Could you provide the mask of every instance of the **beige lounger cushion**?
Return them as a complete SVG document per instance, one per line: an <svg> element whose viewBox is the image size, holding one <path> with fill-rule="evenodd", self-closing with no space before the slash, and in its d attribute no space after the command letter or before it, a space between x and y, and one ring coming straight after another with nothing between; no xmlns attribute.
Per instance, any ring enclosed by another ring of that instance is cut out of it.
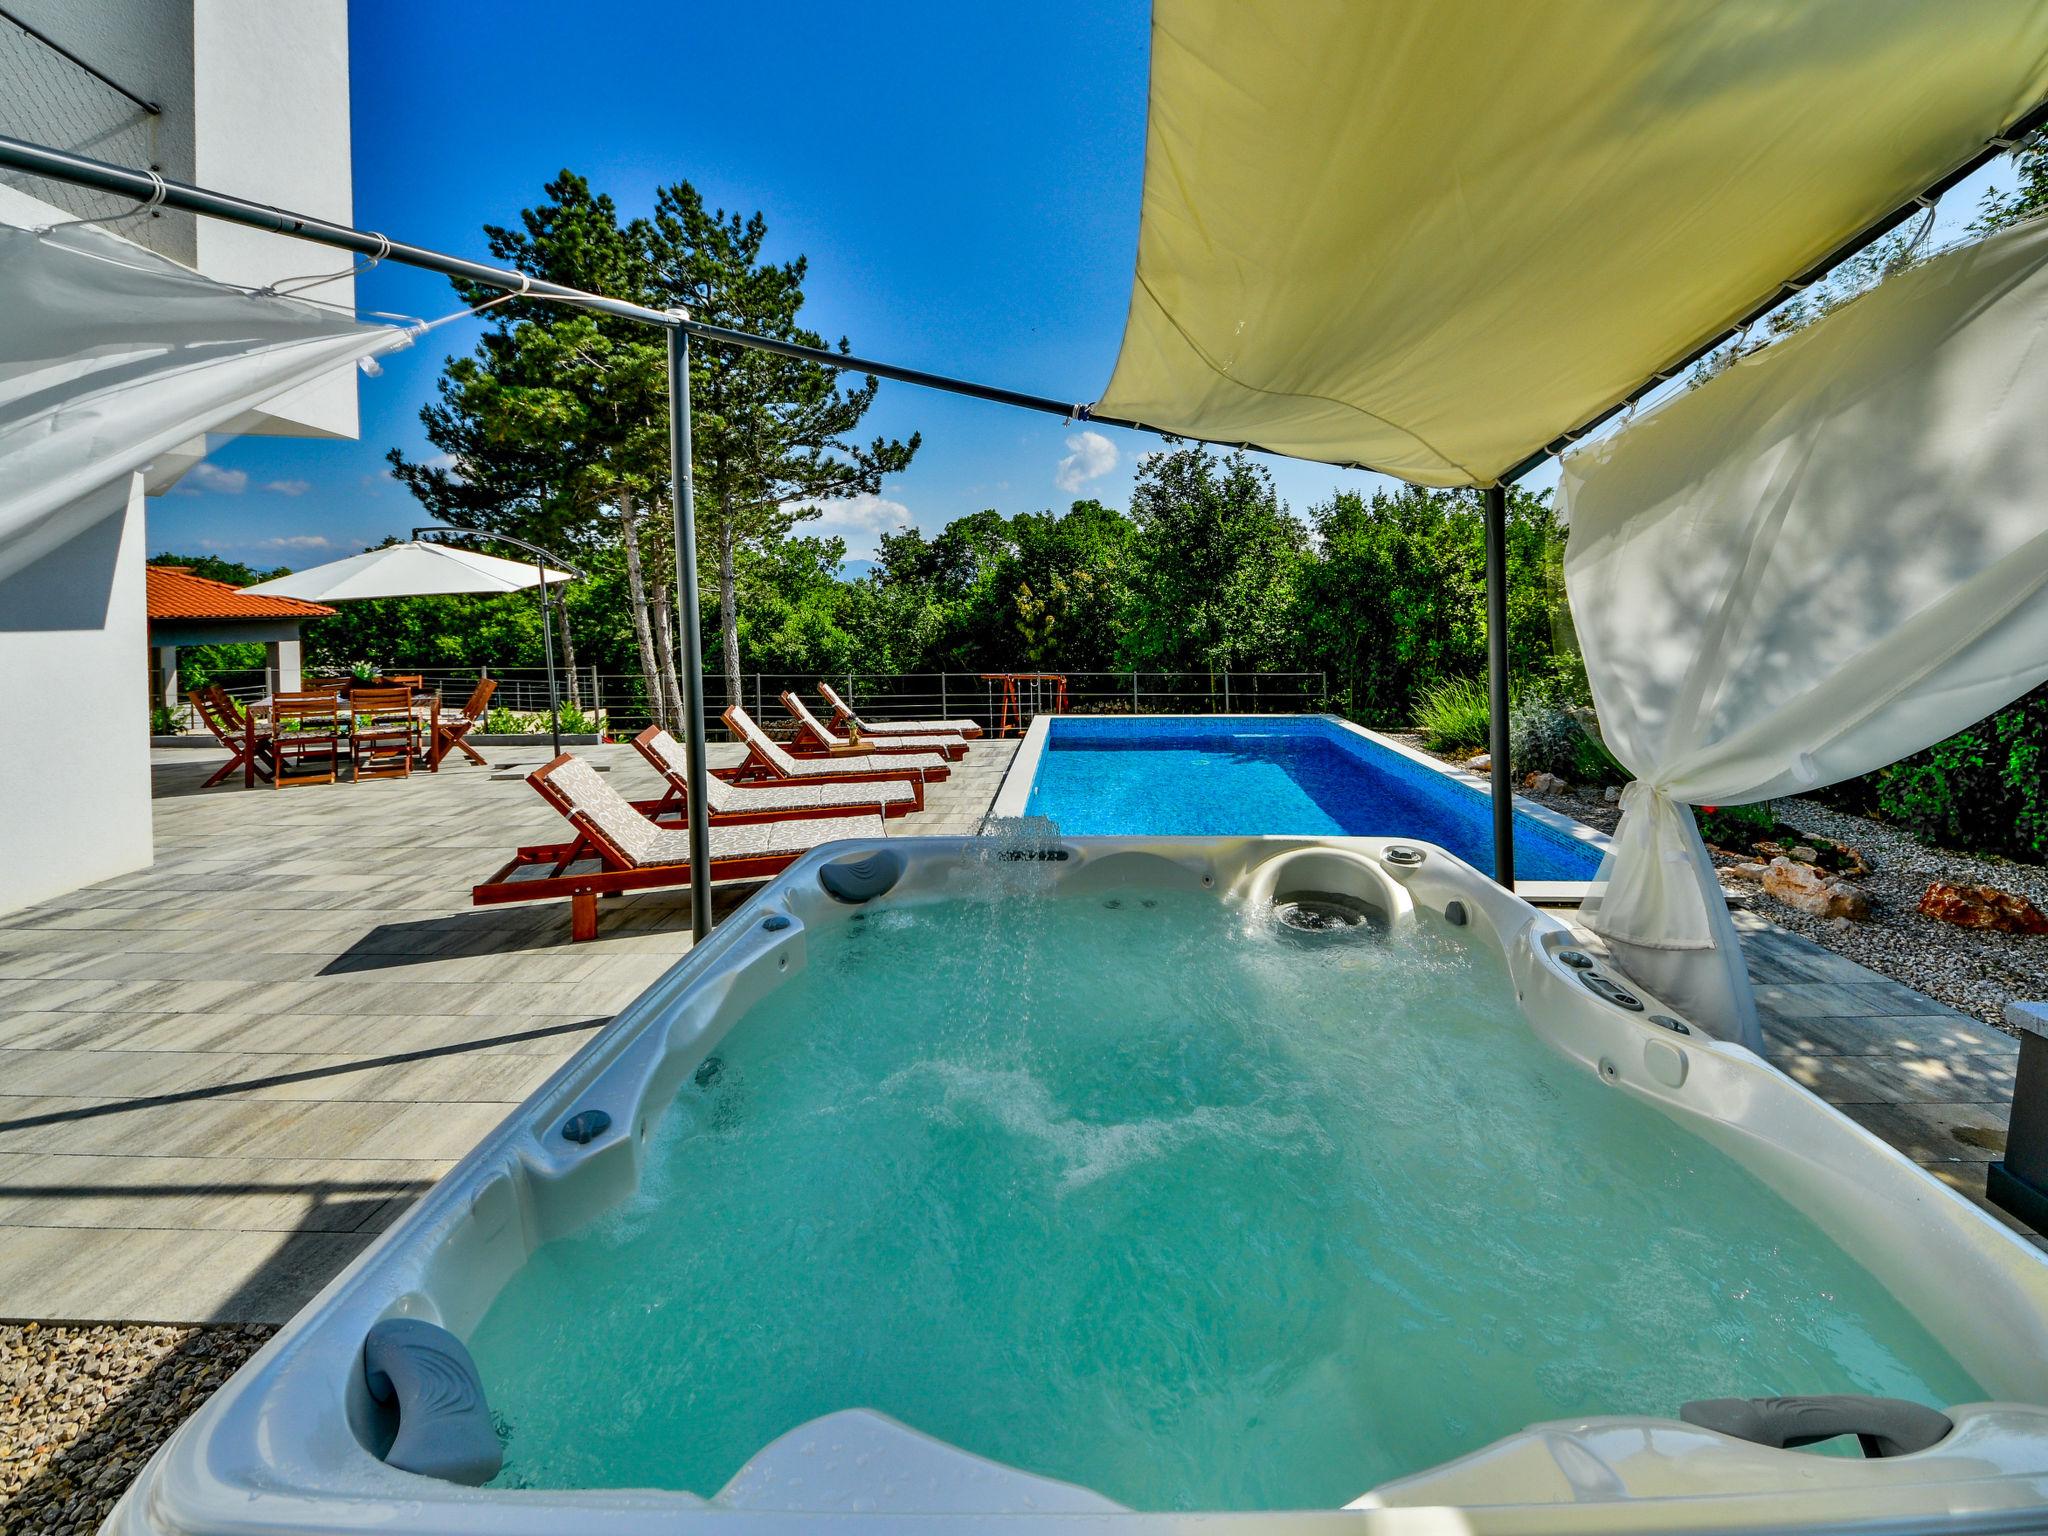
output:
<svg viewBox="0 0 2048 1536"><path fill-rule="evenodd" d="M796 694L784 694L784 703L802 724L830 747L838 748L850 745L850 739L835 733L822 723ZM942 753L966 747L963 739L953 735L914 737L891 737L889 744L892 749L923 748Z"/></svg>
<svg viewBox="0 0 2048 1536"><path fill-rule="evenodd" d="M688 830L660 827L638 812L589 763L573 756L548 778L568 800L572 810L585 818L639 867L689 862ZM709 828L713 861L803 853L821 844L845 838L885 837L883 819L878 815L743 824Z"/></svg>
<svg viewBox="0 0 2048 1536"><path fill-rule="evenodd" d="M833 758L797 759L771 738L740 708L735 705L730 712L748 746L787 778L816 778L855 773L867 774L877 772L900 773L907 779L927 769L942 770L948 767L946 759L934 754L913 753L885 756L866 754Z"/></svg>
<svg viewBox="0 0 2048 1536"><path fill-rule="evenodd" d="M752 784L738 787L712 774L708 780L708 801L714 813L745 813L751 811L816 808L879 803L889 805L914 803L917 795L908 778L896 781L861 784ZM663 730L648 740L677 785L685 785L687 764L681 744L669 733Z"/></svg>
<svg viewBox="0 0 2048 1536"><path fill-rule="evenodd" d="M980 731L978 723L969 719L870 723L860 717L851 717L866 737L893 740L899 737L926 735L939 735L958 739Z"/></svg>
<svg viewBox="0 0 2048 1536"><path fill-rule="evenodd" d="M819 692L831 707L857 725L864 735L874 737L909 735L937 735L976 736L983 733L978 721L966 718L918 721L894 721L871 723L856 714L837 691L828 684L820 683Z"/></svg>

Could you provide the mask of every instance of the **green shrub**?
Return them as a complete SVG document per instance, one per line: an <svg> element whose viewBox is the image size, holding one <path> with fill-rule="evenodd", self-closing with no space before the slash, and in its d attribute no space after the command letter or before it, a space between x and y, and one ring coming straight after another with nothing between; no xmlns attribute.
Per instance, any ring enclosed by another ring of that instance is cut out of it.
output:
<svg viewBox="0 0 2048 1536"><path fill-rule="evenodd" d="M158 736L180 734L184 728L172 710L160 704L152 706L151 714L151 734Z"/></svg>
<svg viewBox="0 0 2048 1536"><path fill-rule="evenodd" d="M1931 842L1964 850L1991 853L2032 862L2048 862L2048 690L2042 687L1980 723L1873 775L1879 813Z"/></svg>
<svg viewBox="0 0 2048 1536"><path fill-rule="evenodd" d="M1456 678L1443 680L1424 688L1415 700L1415 725L1428 748L1442 752L1481 750L1488 744L1489 714L1486 684L1480 679Z"/></svg>
<svg viewBox="0 0 2048 1536"><path fill-rule="evenodd" d="M586 712L575 703L564 702L559 709L559 728L562 734L592 734L601 730L601 721L596 714ZM547 730L548 714L543 710L537 717L540 729Z"/></svg>
<svg viewBox="0 0 2048 1536"><path fill-rule="evenodd" d="M487 712L484 723L484 735L510 735L523 734L526 729L525 718L503 706L493 706Z"/></svg>
<svg viewBox="0 0 2048 1536"><path fill-rule="evenodd" d="M1696 817L1703 840L1734 852L1747 852L1759 841L1775 839L1779 825L1776 816L1768 804L1696 807Z"/></svg>
<svg viewBox="0 0 2048 1536"><path fill-rule="evenodd" d="M1574 745L1572 767L1566 777L1578 782L1608 784L1626 783L1633 776L1607 748L1595 732L1583 727Z"/></svg>
<svg viewBox="0 0 2048 1536"><path fill-rule="evenodd" d="M1516 774L1550 773L1569 779L1578 776L1578 765L1586 733L1579 721L1547 691L1529 690L1512 699L1509 722L1510 762Z"/></svg>

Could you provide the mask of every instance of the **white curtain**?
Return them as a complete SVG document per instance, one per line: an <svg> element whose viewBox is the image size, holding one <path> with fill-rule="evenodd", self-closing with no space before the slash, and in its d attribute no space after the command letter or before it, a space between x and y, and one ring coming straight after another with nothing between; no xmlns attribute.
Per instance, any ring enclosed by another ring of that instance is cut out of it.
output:
<svg viewBox="0 0 2048 1536"><path fill-rule="evenodd" d="M0 580L27 566L105 514L109 487L164 453L209 431L230 430L257 405L323 373L407 343L407 333L308 303L226 287L91 225L61 226L43 233L0 224Z"/></svg>
<svg viewBox="0 0 2048 1536"><path fill-rule="evenodd" d="M1791 795L1880 767L1953 733L2048 679L2048 225L2035 223L1933 259L1565 460L1561 495L1569 523L1566 581L1605 740L1636 779L1587 918L1638 980L1725 1037L1761 1044L1739 948L1689 808Z"/></svg>

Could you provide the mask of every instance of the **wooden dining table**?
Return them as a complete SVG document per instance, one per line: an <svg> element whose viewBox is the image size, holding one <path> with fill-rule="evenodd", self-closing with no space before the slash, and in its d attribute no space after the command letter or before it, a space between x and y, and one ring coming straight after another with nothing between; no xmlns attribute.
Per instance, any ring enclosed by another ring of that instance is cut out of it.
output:
<svg viewBox="0 0 2048 1536"><path fill-rule="evenodd" d="M416 688L412 690L412 714L425 725L423 745L414 747L413 761L423 764L428 772L437 773L441 756L439 750L441 697L438 689ZM244 765L245 787L256 787L256 747L269 733L267 725L275 695L264 696L243 702L245 743ZM346 689L337 694L341 734L348 734L351 716Z"/></svg>

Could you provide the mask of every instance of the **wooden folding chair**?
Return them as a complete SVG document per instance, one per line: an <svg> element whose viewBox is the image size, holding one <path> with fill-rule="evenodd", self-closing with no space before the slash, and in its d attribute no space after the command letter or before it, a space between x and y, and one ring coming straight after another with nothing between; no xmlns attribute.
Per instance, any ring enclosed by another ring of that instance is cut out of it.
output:
<svg viewBox="0 0 2048 1536"><path fill-rule="evenodd" d="M479 766L489 766L485 759L462 738L483 721L497 684L496 679L483 678L458 713L441 712L435 724L428 759L430 769L435 770L451 748L458 749Z"/></svg>
<svg viewBox="0 0 2048 1536"><path fill-rule="evenodd" d="M413 755L416 720L412 706L412 690L408 687L358 687L351 692L349 703L350 723L349 750L354 778L359 781L371 777L409 777Z"/></svg>
<svg viewBox="0 0 2048 1536"><path fill-rule="evenodd" d="M274 761L273 788L299 784L335 783L342 753L341 734L342 707L336 694L323 691L275 694L271 706L271 742ZM324 760L325 768L306 772L308 764Z"/></svg>
<svg viewBox="0 0 2048 1536"><path fill-rule="evenodd" d="M256 737L252 745L246 722L222 703L227 696L216 688L188 691L188 700L202 724L230 754L230 760L207 780L201 788L210 788L237 772L253 771L267 778L272 776L273 766L268 738Z"/></svg>

